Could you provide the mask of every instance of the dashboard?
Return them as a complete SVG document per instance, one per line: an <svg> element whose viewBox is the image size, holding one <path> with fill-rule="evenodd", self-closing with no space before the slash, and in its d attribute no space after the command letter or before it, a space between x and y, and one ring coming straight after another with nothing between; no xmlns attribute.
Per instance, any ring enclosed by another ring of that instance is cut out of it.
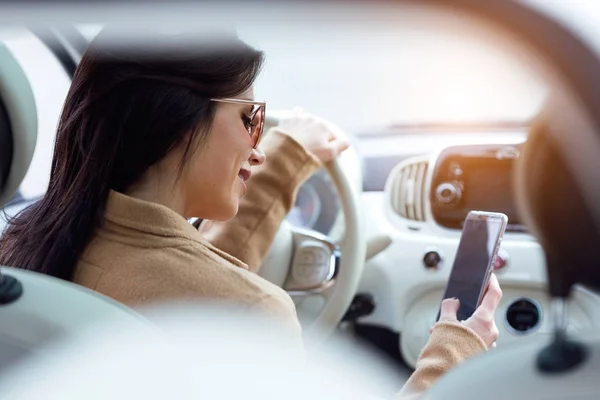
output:
<svg viewBox="0 0 600 400"><path fill-rule="evenodd" d="M509 223L495 267L504 295L496 316L496 323L500 330L499 348L526 341L550 337L552 330L550 318L550 300L546 295L546 271L543 251L533 236L529 234L518 214L512 191L513 167L519 156L519 146L527 139L526 128L502 131L497 129L478 132L460 132L428 131L394 135L367 135L357 137L362 177L361 203L367 239L384 236L390 238L390 245L367 261L357 295L372 297L373 310L355 319L355 324L385 329L397 334L397 349L406 364L414 367L419 354L429 337L429 328L433 325L455 255L465 214L472 209L501 212L509 215ZM287 218L328 235L336 214L340 214L336 193L324 173L320 172L304 184L299 194L294 213ZM578 287L573 294L569 330L577 332L600 325L600 296Z"/></svg>
<svg viewBox="0 0 600 400"><path fill-rule="evenodd" d="M461 224L469 209L494 209L509 215L510 223L509 230L524 230L512 205L511 173L513 162L518 155L518 147L510 144L522 142L526 137L523 132L496 133L478 135L473 133L459 134L431 132L406 135L366 135L353 138L360 162L359 170L362 174L362 193L383 193L390 182L389 176L405 161L419 155L427 159L426 165L431 164L429 158L434 155L437 160L437 171L432 183L437 190L426 190L431 197L432 210L437 223L441 226L453 229L461 229ZM325 170L321 169L303 184L299 190L295 204L286 219L295 226L315 230L324 234L330 233L340 215L340 202L332 182ZM477 168L468 168L470 174L458 176L457 171L468 162L478 163ZM465 192L465 179L470 179L469 188ZM461 154L469 154L468 158L454 160L453 157L462 158ZM489 141L497 141L497 145L485 144ZM495 156L499 151L501 157L494 162ZM494 196L487 196L491 193L489 189L493 189ZM493 162L484 165L486 159ZM452 146L455 142L463 145ZM486 197L477 199L477 195Z"/></svg>

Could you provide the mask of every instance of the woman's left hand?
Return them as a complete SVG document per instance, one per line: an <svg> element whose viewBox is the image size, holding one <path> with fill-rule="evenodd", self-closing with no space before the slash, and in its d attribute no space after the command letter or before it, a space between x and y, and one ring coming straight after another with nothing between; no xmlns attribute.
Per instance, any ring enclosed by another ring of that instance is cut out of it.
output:
<svg viewBox="0 0 600 400"><path fill-rule="evenodd" d="M293 138L319 159L322 163L326 163L334 159L349 147L348 142L338 128L323 119L296 108L292 115L281 119L278 127L282 132L287 134Z"/></svg>

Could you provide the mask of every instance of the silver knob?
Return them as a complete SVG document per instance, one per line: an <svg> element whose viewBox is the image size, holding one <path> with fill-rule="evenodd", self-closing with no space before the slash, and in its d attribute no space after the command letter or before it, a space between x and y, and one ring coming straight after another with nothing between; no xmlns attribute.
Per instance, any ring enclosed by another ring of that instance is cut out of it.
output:
<svg viewBox="0 0 600 400"><path fill-rule="evenodd" d="M449 182L445 182L437 186L436 191L436 198L440 203L445 204L449 204L455 201L460 198L462 194L460 188L454 184Z"/></svg>

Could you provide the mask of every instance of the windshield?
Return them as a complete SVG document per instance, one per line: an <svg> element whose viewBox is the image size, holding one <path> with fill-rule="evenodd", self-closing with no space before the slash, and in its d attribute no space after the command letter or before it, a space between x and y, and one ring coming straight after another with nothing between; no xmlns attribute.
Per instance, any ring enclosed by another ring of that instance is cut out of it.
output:
<svg viewBox="0 0 600 400"><path fill-rule="evenodd" d="M331 25L324 29L311 30L301 27L239 27L240 36L266 52L267 56L265 68L256 85L258 96L268 100L270 107L286 109L300 105L339 124L350 131L395 125L474 124L518 123L529 120L538 110L544 98L545 88L539 77L514 58L475 36L464 33L432 29L431 25L382 24L350 27Z"/></svg>

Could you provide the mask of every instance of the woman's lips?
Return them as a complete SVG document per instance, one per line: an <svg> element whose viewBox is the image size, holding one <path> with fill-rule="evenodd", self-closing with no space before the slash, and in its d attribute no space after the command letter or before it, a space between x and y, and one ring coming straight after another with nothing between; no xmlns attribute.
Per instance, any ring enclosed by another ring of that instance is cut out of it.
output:
<svg viewBox="0 0 600 400"><path fill-rule="evenodd" d="M243 182L245 182L249 180L251 176L251 170L241 169L238 174L238 175Z"/></svg>

